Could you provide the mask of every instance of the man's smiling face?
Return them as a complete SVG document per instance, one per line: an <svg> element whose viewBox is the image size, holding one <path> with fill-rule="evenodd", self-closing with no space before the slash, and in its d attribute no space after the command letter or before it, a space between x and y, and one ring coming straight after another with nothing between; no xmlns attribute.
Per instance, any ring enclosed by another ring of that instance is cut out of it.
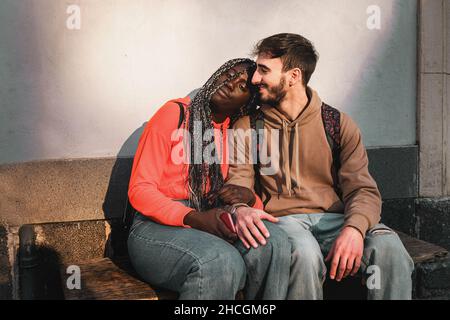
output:
<svg viewBox="0 0 450 320"><path fill-rule="evenodd" d="M259 88L259 96L261 104L267 104L276 107L284 98L287 92L286 81L287 73L282 71L283 65L280 58L272 58L266 54L260 54L256 60L257 68L252 78L252 83Z"/></svg>

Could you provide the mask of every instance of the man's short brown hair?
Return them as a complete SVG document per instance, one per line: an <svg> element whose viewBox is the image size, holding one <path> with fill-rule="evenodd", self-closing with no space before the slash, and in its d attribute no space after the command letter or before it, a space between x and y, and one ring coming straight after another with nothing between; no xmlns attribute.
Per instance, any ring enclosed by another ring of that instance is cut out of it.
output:
<svg viewBox="0 0 450 320"><path fill-rule="evenodd" d="M265 54L273 58L281 58L283 66L283 71L285 72L294 68L299 68L302 72L303 83L306 87L315 69L318 59L318 55L312 43L301 35L289 33L281 33L269 37L262 40L257 43L253 51L253 55Z"/></svg>

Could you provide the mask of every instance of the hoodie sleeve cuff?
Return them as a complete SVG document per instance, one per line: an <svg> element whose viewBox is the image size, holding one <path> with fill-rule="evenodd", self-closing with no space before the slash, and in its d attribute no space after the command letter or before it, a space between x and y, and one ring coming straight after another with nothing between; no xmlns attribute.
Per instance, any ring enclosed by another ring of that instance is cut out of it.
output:
<svg viewBox="0 0 450 320"><path fill-rule="evenodd" d="M365 235L369 227L369 222L367 218L364 215L360 214L352 214L346 218L344 225L344 227L352 227L356 229L360 232L363 237L364 240L365 236Z"/></svg>
<svg viewBox="0 0 450 320"><path fill-rule="evenodd" d="M184 220L185 216L193 210L193 209L189 207L185 207L187 208L181 213L180 212L179 219L180 217L179 225L185 228L192 228L191 226L184 224Z"/></svg>

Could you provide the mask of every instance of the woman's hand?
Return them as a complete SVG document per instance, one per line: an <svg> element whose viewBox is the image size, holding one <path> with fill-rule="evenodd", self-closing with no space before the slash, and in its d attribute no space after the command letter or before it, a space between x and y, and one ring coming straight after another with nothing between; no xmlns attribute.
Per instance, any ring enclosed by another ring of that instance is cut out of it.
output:
<svg viewBox="0 0 450 320"><path fill-rule="evenodd" d="M218 193L219 196L225 204L229 204L230 205L238 203L245 203L252 207L255 204L256 198L254 193L249 189L245 187L240 186L231 184L226 184Z"/></svg>
<svg viewBox="0 0 450 320"><path fill-rule="evenodd" d="M210 233L219 237L231 243L235 242L237 239L237 235L229 230L222 220L220 218L220 214L226 211L220 208L215 208L200 213L200 212L194 210L190 212L185 216L184 220L184 224L191 226L193 228Z"/></svg>

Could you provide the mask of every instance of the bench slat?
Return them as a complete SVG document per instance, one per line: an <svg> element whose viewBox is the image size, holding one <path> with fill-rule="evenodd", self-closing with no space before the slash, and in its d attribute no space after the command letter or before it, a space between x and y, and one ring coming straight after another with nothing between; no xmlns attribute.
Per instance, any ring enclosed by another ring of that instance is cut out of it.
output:
<svg viewBox="0 0 450 320"><path fill-rule="evenodd" d="M131 267L127 261L123 259L114 262L107 258L97 259L79 265L81 272L81 290L76 289L70 290L65 286L64 293L65 299L70 300L153 300L176 299L176 294L165 290L158 290L154 289L144 282L137 279L136 275L131 271ZM63 280L69 276L63 272Z"/></svg>
<svg viewBox="0 0 450 320"><path fill-rule="evenodd" d="M448 252L446 249L428 242L414 238L402 232L396 231L405 247L408 252L413 260L415 264L433 260L437 258L442 258L447 256Z"/></svg>

